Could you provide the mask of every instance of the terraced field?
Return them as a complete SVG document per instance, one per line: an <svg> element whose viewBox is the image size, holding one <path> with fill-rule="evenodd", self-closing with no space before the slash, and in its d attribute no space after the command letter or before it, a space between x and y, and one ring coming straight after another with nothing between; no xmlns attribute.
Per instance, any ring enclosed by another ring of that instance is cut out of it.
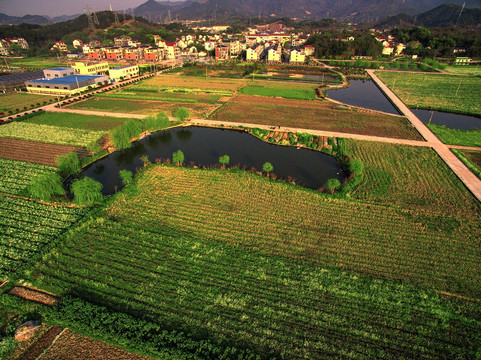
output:
<svg viewBox="0 0 481 360"><path fill-rule="evenodd" d="M211 115L210 119L222 121L244 122L244 123L290 127L318 130L335 131L376 136L422 140L422 138L406 119L402 117L363 111L352 108L347 110L331 102L311 101L255 96L239 95Z"/></svg>
<svg viewBox="0 0 481 360"><path fill-rule="evenodd" d="M173 341L164 349L152 345L148 350L154 355L182 349L194 353L207 341L223 348L231 346L247 349L263 358L293 359L331 357L371 358L378 357L438 358L471 357L477 350L481 324L444 303L432 288L466 296L481 298L478 280L481 272L478 259L481 254L477 241L481 234L477 212L455 218L451 227L430 228L437 217L436 213L412 211L395 206L336 199L240 171L200 170L157 165L143 171L133 186L116 195L99 215L81 227L41 264L35 267L29 280L47 290L60 294L78 293L82 300L107 305L110 310L128 314L127 324L133 317L147 322L154 331L181 331L188 346ZM114 333L121 338L117 328L104 325L104 335ZM204 357L219 358L205 346ZM60 317L75 312L74 303L69 311L61 310ZM80 322L89 316L77 313L76 319Z"/></svg>

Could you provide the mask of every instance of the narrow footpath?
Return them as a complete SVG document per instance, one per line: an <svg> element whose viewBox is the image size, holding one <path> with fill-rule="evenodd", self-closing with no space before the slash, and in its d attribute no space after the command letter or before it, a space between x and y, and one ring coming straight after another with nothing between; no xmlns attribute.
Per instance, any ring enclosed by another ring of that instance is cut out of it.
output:
<svg viewBox="0 0 481 360"><path fill-rule="evenodd" d="M404 114L411 123L423 137L426 141L428 145L432 147L442 159L454 172L458 177L480 202L481 200L481 180L475 175L458 159L456 155L452 153L448 145L443 144L410 110L374 73L374 70L367 69L367 71L373 80L398 109L403 114Z"/></svg>

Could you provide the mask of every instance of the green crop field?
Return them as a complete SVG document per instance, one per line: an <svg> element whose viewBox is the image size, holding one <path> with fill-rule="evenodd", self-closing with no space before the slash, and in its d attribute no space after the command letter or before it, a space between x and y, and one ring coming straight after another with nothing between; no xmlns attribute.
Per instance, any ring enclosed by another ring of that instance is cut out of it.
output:
<svg viewBox="0 0 481 360"><path fill-rule="evenodd" d="M406 119L402 117L355 109L347 110L333 103L325 101L311 101L254 96L238 95L209 117L214 120L233 122L242 122L248 124L254 124L278 126L351 133L376 136L422 140L422 138Z"/></svg>
<svg viewBox="0 0 481 360"><path fill-rule="evenodd" d="M463 66L457 65L459 66L447 66L445 70L451 73L458 74L479 75L481 74L481 68L477 65L461 65Z"/></svg>
<svg viewBox="0 0 481 360"><path fill-rule="evenodd" d="M257 80L250 83L239 91L239 94L275 97L281 97L291 99L308 100L312 100L316 99L315 89L319 84L298 83L294 82L272 81L261 81Z"/></svg>
<svg viewBox="0 0 481 360"><path fill-rule="evenodd" d="M65 66L66 64L65 62L61 62L56 58L44 58L34 57L32 58L7 58L7 62L10 67L16 68L39 69L44 69L48 68L61 66ZM1 65L5 64L4 61L1 62L4 64L0 64Z"/></svg>
<svg viewBox="0 0 481 360"><path fill-rule="evenodd" d="M5 94L0 94L0 113L4 112L6 117L11 110L15 114L17 108L20 112L21 111L27 110L23 108L32 109L44 104L42 102L49 102L49 100L54 99L54 97L42 95L38 95L25 93L9 93Z"/></svg>
<svg viewBox="0 0 481 360"><path fill-rule="evenodd" d="M16 274L34 256L40 252L61 234L68 229L85 214L86 210L84 209L45 205L31 201L0 195L0 279Z"/></svg>
<svg viewBox="0 0 481 360"><path fill-rule="evenodd" d="M456 75L448 75L421 73L413 73L386 71L379 71L375 74L394 92L395 92L408 107L437 110L476 115L481 115L481 101L479 101L479 95L481 87L481 78L477 77Z"/></svg>
<svg viewBox="0 0 481 360"><path fill-rule="evenodd" d="M481 179L481 151L461 150L456 149L452 149L452 151L470 170L477 176Z"/></svg>
<svg viewBox="0 0 481 360"><path fill-rule="evenodd" d="M481 235L479 207L467 191L456 185L454 177L437 176L440 165L433 163L422 175L435 186L447 186L449 190L439 196L438 204L423 210L412 210L401 201L391 205L388 197L380 203L335 198L240 171L203 170L154 165L142 171L131 186L115 196L96 216L73 232L60 246L30 271L27 280L46 290L83 299L82 308L68 300L57 316L74 327L89 329L90 310L96 314L108 311L94 306L105 305L110 312L125 313L114 323L100 316L91 331L115 338L127 345L164 357L187 358L173 355L178 349L197 353L207 341L218 346L248 349L262 358L297 359L331 357L470 358L478 351L481 323L472 313L463 311L462 300L457 308L450 306L435 290L481 299L478 239ZM174 329L189 340L181 343L174 338L163 348L122 337L122 331L130 332L128 324L138 318L163 339ZM354 143L352 148L374 152L366 161L367 177L375 176L370 162L377 162L377 156L392 157L388 148L364 147L364 143ZM467 205L449 216L441 205L450 200ZM418 160L413 149L411 161L404 165L405 172L414 171L413 164L435 158L434 154ZM417 179L409 177L401 184L395 184L393 190L414 187ZM221 358L206 345L202 358ZM395 173L399 168L394 157L385 172Z"/></svg>
<svg viewBox="0 0 481 360"><path fill-rule="evenodd" d="M179 107L185 107L189 109L193 117L205 118L216 108L217 105L201 103L191 103L169 102L138 100L115 99L96 97L69 106L69 108L83 110L90 110L112 112L127 113L147 115L154 115L163 112L170 115Z"/></svg>
<svg viewBox="0 0 481 360"><path fill-rule="evenodd" d="M104 98L108 98L132 100L147 100L169 102L195 103L199 102L204 103L208 103L215 104L222 96L231 96L231 93L223 94L210 94L194 92L186 92L182 90L175 91L169 91L169 89L158 89L154 90L135 88L127 88L103 94L96 95L97 97Z"/></svg>
<svg viewBox="0 0 481 360"><path fill-rule="evenodd" d="M81 129L68 128L61 126L54 126L23 122L15 122L0 126L0 137L12 138L47 143L65 145L86 146L100 139L107 132Z"/></svg>
<svg viewBox="0 0 481 360"><path fill-rule="evenodd" d="M24 190L30 185L35 177L42 174L50 173L54 173L56 168L44 165L12 160L4 159L0 158L0 192L15 195L23 194Z"/></svg>
<svg viewBox="0 0 481 360"><path fill-rule="evenodd" d="M467 130L451 129L444 126L433 124L427 124L428 127L443 143L451 145L459 145L481 147L481 130Z"/></svg>
<svg viewBox="0 0 481 360"><path fill-rule="evenodd" d="M127 119L123 118L103 116L87 115L71 113L66 113L46 112L22 121L24 123L53 126L64 128L89 130L98 131L107 131L123 124Z"/></svg>

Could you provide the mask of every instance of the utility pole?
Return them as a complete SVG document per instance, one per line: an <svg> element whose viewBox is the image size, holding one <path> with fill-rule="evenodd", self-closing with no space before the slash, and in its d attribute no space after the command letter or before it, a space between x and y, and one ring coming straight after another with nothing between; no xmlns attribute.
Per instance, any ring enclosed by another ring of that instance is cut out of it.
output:
<svg viewBox="0 0 481 360"><path fill-rule="evenodd" d="M95 28L95 26L93 18L90 10L91 10L89 5L86 5L85 10L86 15L88 20L88 26L90 30L94 30Z"/></svg>

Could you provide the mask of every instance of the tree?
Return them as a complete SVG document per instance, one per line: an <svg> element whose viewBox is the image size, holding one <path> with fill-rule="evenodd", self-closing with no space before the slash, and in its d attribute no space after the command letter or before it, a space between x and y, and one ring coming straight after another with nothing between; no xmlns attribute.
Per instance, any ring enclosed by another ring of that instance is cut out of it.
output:
<svg viewBox="0 0 481 360"><path fill-rule="evenodd" d="M74 195L74 203L81 205L87 205L89 206L102 201L103 199L103 195L101 192L103 185L99 182L89 177L84 177L83 179L79 179L74 181L71 186L71 191Z"/></svg>
<svg viewBox="0 0 481 360"><path fill-rule="evenodd" d="M125 170L119 170L119 175L121 179L123 185L126 186L130 184L133 180L133 174L131 171L123 169Z"/></svg>
<svg viewBox="0 0 481 360"><path fill-rule="evenodd" d="M71 152L66 154L57 156L55 160L58 167L58 171L62 176L67 177L71 175L80 173L81 169L80 161L77 154L75 152Z"/></svg>
<svg viewBox="0 0 481 360"><path fill-rule="evenodd" d="M341 185L340 181L338 179L334 178L327 180L327 184L326 186L331 193L332 194L334 194L335 190L339 189Z"/></svg>
<svg viewBox="0 0 481 360"><path fill-rule="evenodd" d="M230 161L230 157L228 155L224 155L219 157L219 163L223 164L222 165L222 168L225 168L227 164L228 165Z"/></svg>
<svg viewBox="0 0 481 360"><path fill-rule="evenodd" d="M267 163L264 163L262 168L264 172L266 172L269 176L269 173L273 171L274 167L273 166L270 162L265 162Z"/></svg>
<svg viewBox="0 0 481 360"><path fill-rule="evenodd" d="M114 146L117 150L127 149L131 146L130 142L131 138L128 131L124 126L121 126L116 128L111 132L110 138Z"/></svg>
<svg viewBox="0 0 481 360"><path fill-rule="evenodd" d="M363 162L359 159L352 159L349 165L349 172L354 174L357 175L363 174L362 173L364 169L364 165Z"/></svg>
<svg viewBox="0 0 481 360"><path fill-rule="evenodd" d="M48 202L52 201L53 197L60 196L65 194L65 190L62 185L62 179L60 175L53 173L43 174L38 176L34 179L32 184L27 188L27 193L29 197L39 200Z"/></svg>
<svg viewBox="0 0 481 360"><path fill-rule="evenodd" d="M181 165L184 161L184 154L181 150L177 150L179 151L173 153L172 162L178 165Z"/></svg>
<svg viewBox="0 0 481 360"><path fill-rule="evenodd" d="M183 107L179 107L173 112L173 116L182 122L186 120L186 119L190 117L190 112L187 108Z"/></svg>

